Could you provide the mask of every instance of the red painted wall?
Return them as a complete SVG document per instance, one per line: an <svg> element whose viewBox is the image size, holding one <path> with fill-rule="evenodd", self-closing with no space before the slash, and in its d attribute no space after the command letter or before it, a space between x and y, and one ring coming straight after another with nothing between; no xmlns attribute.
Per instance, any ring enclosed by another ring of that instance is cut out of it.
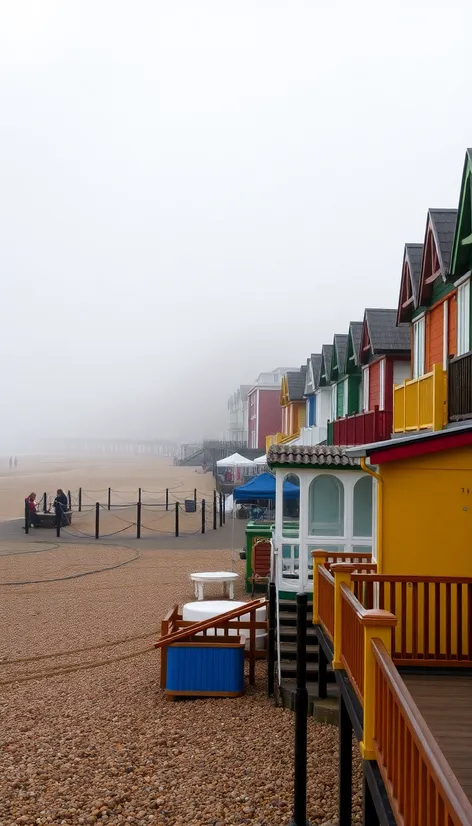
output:
<svg viewBox="0 0 472 826"><path fill-rule="evenodd" d="M369 410L373 410L375 406L380 404L380 361L370 363L369 370Z"/></svg>
<svg viewBox="0 0 472 826"><path fill-rule="evenodd" d="M273 389L275 390L265 389L259 389L259 404L258 427L258 441L257 445L264 453L266 445L265 442L266 436L274 434L281 431L281 425L280 388Z"/></svg>

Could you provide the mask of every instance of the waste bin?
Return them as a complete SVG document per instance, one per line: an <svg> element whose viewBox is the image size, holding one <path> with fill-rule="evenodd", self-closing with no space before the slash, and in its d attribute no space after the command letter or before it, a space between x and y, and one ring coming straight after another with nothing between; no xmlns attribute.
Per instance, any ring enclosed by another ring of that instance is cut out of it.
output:
<svg viewBox="0 0 472 826"><path fill-rule="evenodd" d="M185 502L185 512L188 513L194 513L196 510L196 504L194 500L195 499L186 499Z"/></svg>

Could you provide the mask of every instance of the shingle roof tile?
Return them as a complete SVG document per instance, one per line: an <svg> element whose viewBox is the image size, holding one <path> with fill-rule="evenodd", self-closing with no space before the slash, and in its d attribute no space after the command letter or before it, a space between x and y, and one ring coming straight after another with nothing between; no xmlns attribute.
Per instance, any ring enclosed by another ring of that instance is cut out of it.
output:
<svg viewBox="0 0 472 826"><path fill-rule="evenodd" d="M411 347L410 330L410 325L405 323L397 326L396 322L397 316L397 309L365 309L365 316L373 355L391 352L409 352Z"/></svg>
<svg viewBox="0 0 472 826"><path fill-rule="evenodd" d="M268 465L286 464L292 466L296 465L315 466L357 467L360 464L358 459L347 455L344 447L337 446L319 445L314 446L286 445L272 445L269 450L267 457Z"/></svg>
<svg viewBox="0 0 472 826"><path fill-rule="evenodd" d="M288 394L290 401L296 401L303 400L305 387L306 373L307 368L304 364L298 371L287 371L287 376Z"/></svg>
<svg viewBox="0 0 472 826"><path fill-rule="evenodd" d="M450 260L457 218L457 209L429 209L429 215L438 253L441 270L441 274L444 278L449 272Z"/></svg>
<svg viewBox="0 0 472 826"><path fill-rule="evenodd" d="M405 246L405 253L409 266L412 284L412 291L416 305L418 293L418 288L421 274L421 270L423 251L423 244L406 243Z"/></svg>

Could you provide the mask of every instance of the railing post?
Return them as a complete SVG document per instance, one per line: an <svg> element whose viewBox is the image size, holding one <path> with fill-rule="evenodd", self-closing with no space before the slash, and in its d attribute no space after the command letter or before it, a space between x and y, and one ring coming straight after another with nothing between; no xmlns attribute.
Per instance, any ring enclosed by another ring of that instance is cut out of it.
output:
<svg viewBox="0 0 472 826"><path fill-rule="evenodd" d="M179 503L178 500L175 504L175 536L179 538Z"/></svg>
<svg viewBox="0 0 472 826"><path fill-rule="evenodd" d="M351 574L352 566L348 565L348 569L346 572L344 563L339 563L331 566L331 572L334 576L335 583L334 602L334 655L332 664L334 669L344 669L341 658L342 650L342 594L340 586L343 582L352 590Z"/></svg>
<svg viewBox="0 0 472 826"><path fill-rule="evenodd" d="M217 497L216 490L214 490L213 495L213 530L217 530Z"/></svg>
<svg viewBox="0 0 472 826"><path fill-rule="evenodd" d="M197 490L195 487L194 492L194 503L196 509L197 503Z"/></svg>
<svg viewBox="0 0 472 826"><path fill-rule="evenodd" d="M55 511L56 531L56 535L59 539L60 538L61 532L62 510L62 508L59 502L55 502Z"/></svg>
<svg viewBox="0 0 472 826"><path fill-rule="evenodd" d="M444 373L441 363L433 364L433 418L432 427L433 431L442 430L445 420L444 414L445 412L444 408L446 403Z"/></svg>
<svg viewBox="0 0 472 826"><path fill-rule="evenodd" d="M47 492L44 492L43 495L43 513L46 513L47 511Z"/></svg>
<svg viewBox="0 0 472 826"><path fill-rule="evenodd" d="M69 511L72 511L72 501L71 492L69 489L67 494L68 500L68 507Z"/></svg>
<svg viewBox="0 0 472 826"><path fill-rule="evenodd" d="M223 514L222 499L222 495L220 491L219 496L219 526L222 527L223 525Z"/></svg>
<svg viewBox="0 0 472 826"><path fill-rule="evenodd" d="M25 534L29 534L30 517L29 510L29 500L25 498L25 519L24 528Z"/></svg>
<svg viewBox="0 0 472 826"><path fill-rule="evenodd" d="M109 512L111 509L111 489L109 486L107 493L107 508Z"/></svg>
<svg viewBox="0 0 472 826"><path fill-rule="evenodd" d="M100 508L100 503L96 501L95 510L95 538L98 539L99 537L99 530Z"/></svg>
<svg viewBox="0 0 472 826"><path fill-rule="evenodd" d="M82 489L83 488L79 487L78 494L78 512L81 512L82 510Z"/></svg>
<svg viewBox="0 0 472 826"><path fill-rule="evenodd" d="M136 538L139 539L141 538L141 515L142 505L141 500L139 497L137 504L137 521L136 526L137 530L136 534Z"/></svg>
<svg viewBox="0 0 472 826"><path fill-rule="evenodd" d="M374 735L375 705L375 658L372 646L372 639L376 638L382 641L389 654L391 653L391 629L397 625L397 617L387 611L379 609L374 609L365 612L362 618L362 624L364 628L364 680L363 725L363 738L360 744L361 757L365 760L375 760L375 753L373 745Z"/></svg>
<svg viewBox="0 0 472 826"><path fill-rule="evenodd" d="M269 601L268 612L269 616L268 631L268 697L274 696L275 657L275 644L276 622L276 587L275 582L269 582Z"/></svg>
<svg viewBox="0 0 472 826"><path fill-rule="evenodd" d="M202 499L201 508L202 506L201 534L202 533L203 535L205 533L206 521L206 506L205 499Z"/></svg>
<svg viewBox="0 0 472 826"><path fill-rule="evenodd" d="M319 613L318 609L319 605L319 574L318 569L320 565L324 565L328 555L325 551L317 550L312 550L313 568L313 624L318 624L319 620Z"/></svg>
<svg viewBox="0 0 472 826"><path fill-rule="evenodd" d="M297 650L296 673L295 718L294 791L294 799L293 818L289 826L306 826L307 758L307 728L308 694L306 684L306 633L307 593L299 593L296 598L297 604Z"/></svg>
<svg viewBox="0 0 472 826"><path fill-rule="evenodd" d="M224 493L222 493L222 508L223 524L227 523L226 522L225 503L225 498L226 498Z"/></svg>
<svg viewBox="0 0 472 826"><path fill-rule="evenodd" d="M166 493L165 506L167 512L169 508L169 492L167 487L166 489Z"/></svg>

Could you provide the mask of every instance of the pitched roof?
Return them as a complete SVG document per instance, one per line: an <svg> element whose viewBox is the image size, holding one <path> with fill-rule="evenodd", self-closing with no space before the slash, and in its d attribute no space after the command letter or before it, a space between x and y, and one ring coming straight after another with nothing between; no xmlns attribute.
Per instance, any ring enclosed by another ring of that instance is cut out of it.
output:
<svg viewBox="0 0 472 826"><path fill-rule="evenodd" d="M405 256L408 262L409 266L413 297L417 300L418 289L421 272L421 267L424 244L412 243L405 243Z"/></svg>
<svg viewBox="0 0 472 826"><path fill-rule="evenodd" d="M338 378L344 375L348 340L348 334L335 334L333 341L333 361L337 367Z"/></svg>
<svg viewBox="0 0 472 826"><path fill-rule="evenodd" d="M345 448L337 446L320 445L312 446L288 445L280 444L271 446L267 455L267 462L269 466L274 465L325 466L329 467L333 466L342 467L357 467L360 461L354 457L347 456Z"/></svg>
<svg viewBox="0 0 472 826"><path fill-rule="evenodd" d="M287 379L288 394L290 402L294 401L303 400L304 396L306 372L307 368L306 365L302 365L298 371L288 371L286 375Z"/></svg>
<svg viewBox="0 0 472 826"><path fill-rule="evenodd" d="M360 349L362 336L363 322L361 321L351 321L349 327L348 339L351 341L352 347L352 351L354 358L354 362L355 366L358 366L360 362ZM346 349L346 361L344 371L347 373L349 353L350 349L348 340L348 345Z"/></svg>
<svg viewBox="0 0 472 826"><path fill-rule="evenodd" d="M441 271L441 275L445 278L449 271L451 253L457 217L457 209L429 209L428 214L436 244Z"/></svg>
<svg viewBox="0 0 472 826"><path fill-rule="evenodd" d="M307 365L305 387L304 394L307 395L314 392L319 384L319 380L321 367L321 362L322 358L321 354L311 354L310 358L307 361ZM313 377L313 385L309 388L310 380L310 365Z"/></svg>
<svg viewBox="0 0 472 826"><path fill-rule="evenodd" d="M322 345L322 362L320 380L320 384L323 373L327 374L326 375L326 382L329 383L331 374L331 368L333 352L333 345L331 344L329 345Z"/></svg>
<svg viewBox="0 0 472 826"><path fill-rule="evenodd" d="M410 328L409 324L401 324L397 326L396 321L397 313L397 309L372 309L370 308L365 310L365 322L370 340L372 356L392 352L409 352L411 347L410 334Z"/></svg>
<svg viewBox="0 0 472 826"><path fill-rule="evenodd" d="M472 232L472 215L471 200L472 178L472 149L468 148L466 151L461 183L461 187L459 199L459 215L458 217L451 256L450 270L452 275L457 278L463 275L472 268L472 245L470 240Z"/></svg>

